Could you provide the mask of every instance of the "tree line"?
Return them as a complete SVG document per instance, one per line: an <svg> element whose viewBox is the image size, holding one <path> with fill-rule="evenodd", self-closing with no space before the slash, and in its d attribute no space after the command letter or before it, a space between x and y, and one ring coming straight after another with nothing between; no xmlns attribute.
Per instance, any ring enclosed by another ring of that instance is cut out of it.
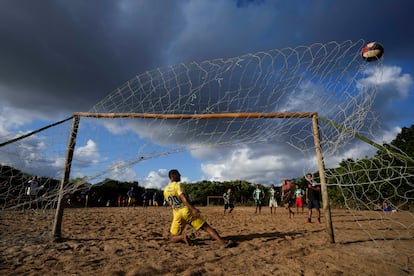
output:
<svg viewBox="0 0 414 276"><path fill-rule="evenodd" d="M391 143L382 145L385 150L378 150L374 156L355 160L350 158L341 161L338 167L326 169L326 175L330 202L333 208L343 208L376 209L386 202L398 209L414 210L414 165L389 153L387 149L393 152L397 151L413 159L414 155L414 125L408 128L404 127ZM115 180L107 179L95 184L84 183L82 178L71 179L69 185L78 186L73 192L67 195L68 202L73 206L80 206L84 205L85 192L88 191L90 198L89 206L118 206L119 199L126 196L127 191L131 186L135 187L138 204L141 204L142 200L140 196L144 191L148 193L150 198L157 192L159 205L163 205L162 190L158 189L147 189L136 182L122 182ZM235 180L222 182L214 181L202 181L191 183L182 183L189 198L193 204L202 206L207 204L207 196L221 196L229 187L234 191L236 204L245 205L252 205L252 194L256 184L258 184L265 192L269 188L259 183L254 183L243 180ZM0 202L4 208L14 199L24 192L24 185L32 176L9 166L0 166ZM60 181L52 179L41 177L40 182L46 183L45 188L57 192ZM299 184L303 190L306 186L304 177L294 178L295 184ZM314 179L319 182L319 172L313 172ZM277 195L280 203L280 188Z"/></svg>
<svg viewBox="0 0 414 276"><path fill-rule="evenodd" d="M346 208L370 210L380 209L385 202L400 210L414 210L414 164L407 163L407 161L399 158L385 150L378 150L374 156L355 160L350 158L341 161L338 167L325 169L330 203L333 208ZM252 194L256 184L243 180L223 181L205 181L183 184L185 190L192 203L200 206L207 205L207 196L221 196L230 187L234 192L236 205L253 205ZM401 131L391 143L382 145L384 149L389 149L393 152L398 151L413 159L414 155L414 125L408 128L403 127ZM108 197L120 193L125 194L131 183L122 183L112 180L106 180L103 185L94 185L100 194L104 194ZM302 189L306 189L306 179L302 176L293 179ZM150 194L158 193L162 201L162 190L148 189ZM313 172L314 180L319 182L319 172ZM259 183L260 187L266 192L269 187ZM280 187L277 191L277 199L280 203ZM137 184L139 195L144 188Z"/></svg>

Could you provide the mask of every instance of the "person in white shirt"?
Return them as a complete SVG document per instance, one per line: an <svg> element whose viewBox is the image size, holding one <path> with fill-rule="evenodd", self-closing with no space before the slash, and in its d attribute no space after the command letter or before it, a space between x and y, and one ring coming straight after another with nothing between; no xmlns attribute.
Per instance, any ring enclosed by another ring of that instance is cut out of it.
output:
<svg viewBox="0 0 414 276"><path fill-rule="evenodd" d="M33 178L27 183L29 184L26 190L26 195L28 196L29 200L29 209L31 209L32 201L36 198L41 187L39 187L39 183L37 177L38 176L33 176Z"/></svg>

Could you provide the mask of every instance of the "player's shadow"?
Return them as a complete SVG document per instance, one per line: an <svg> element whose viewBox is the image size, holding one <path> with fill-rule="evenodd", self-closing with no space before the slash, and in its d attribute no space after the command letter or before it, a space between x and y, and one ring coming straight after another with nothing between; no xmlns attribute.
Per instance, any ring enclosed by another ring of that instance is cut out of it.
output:
<svg viewBox="0 0 414 276"><path fill-rule="evenodd" d="M270 232L268 233L255 233L243 235L231 235L224 237L224 239L239 243L256 239L264 239L265 242L278 239L295 238L302 236L303 236L303 232Z"/></svg>
<svg viewBox="0 0 414 276"><path fill-rule="evenodd" d="M414 237L405 237L391 238L377 237L379 238L372 237L371 238L365 239L360 239L356 240L339 242L339 244L348 245L348 244L361 243L371 242L378 241L396 241L394 240L403 241L413 241L414 239Z"/></svg>
<svg viewBox="0 0 414 276"><path fill-rule="evenodd" d="M240 243L257 239L261 240L264 242L280 239L282 240L287 239L296 238L304 235L302 232L270 232L268 233L255 233L243 235L233 235L223 236L223 240L231 242L230 247L237 247ZM209 243L205 242L210 239L208 238L204 239L196 238L192 238L190 242L191 245L206 245ZM315 232L321 231L323 230L315 230Z"/></svg>
<svg viewBox="0 0 414 276"><path fill-rule="evenodd" d="M338 222L338 223L341 222L353 222L357 223L355 222L371 221L382 221L385 219L379 218L365 218L367 219L363 218L365 219L343 219L333 220L333 223Z"/></svg>

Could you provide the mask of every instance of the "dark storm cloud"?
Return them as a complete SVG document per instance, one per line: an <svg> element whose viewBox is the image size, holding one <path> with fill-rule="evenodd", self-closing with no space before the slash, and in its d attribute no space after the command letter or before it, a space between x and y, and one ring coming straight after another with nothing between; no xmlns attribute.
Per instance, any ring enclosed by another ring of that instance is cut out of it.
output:
<svg viewBox="0 0 414 276"><path fill-rule="evenodd" d="M29 0L2 0L0 4L0 99L0 131L10 135L12 122L27 123L19 117L13 120L8 111L29 110L27 117L41 117L48 114L51 120L57 120L56 114L88 110L133 77L166 65L240 56L261 51L336 41L354 40L379 41L385 46L385 65L407 66L403 70L412 69L414 37L411 21L414 1L408 0L343 1L317 0L313 1L231 0L208 0L204 1L186 0L98 0L94 1L74 0L37 1ZM256 166L271 164L276 168L281 167L285 175L297 176L287 165L293 168L302 168L291 161L301 162L307 159L284 145L280 146L270 145L257 146L251 145L244 160L256 159ZM399 79L398 83L393 82L380 92L373 106L376 112L382 109L391 110L387 104L393 100L396 89L402 82L403 71L393 79ZM220 165L231 159L232 151L222 153L223 160L213 160L212 165ZM204 112L207 104L215 104L213 96L207 101L200 101L197 112ZM247 161L245 167L238 167L242 162L235 159L233 166L241 172L251 170ZM274 154L281 154L285 159L271 163ZM217 91L218 82L212 82L210 91ZM295 132L303 131L301 125L288 129ZM147 128L147 137L160 130ZM396 121L403 116L399 113L391 120ZM238 98L238 90L232 89L234 97ZM144 101L130 103L140 107ZM259 159L269 151L268 159ZM149 90L142 90L143 98ZM412 87L408 78L406 87ZM398 100L406 100L400 94ZM160 97L151 100L159 102ZM270 105L275 108L283 107ZM171 86L181 88L185 86Z"/></svg>
<svg viewBox="0 0 414 276"><path fill-rule="evenodd" d="M362 39L379 41L385 45L387 54L394 59L402 59L413 58L414 30L410 26L414 2L409 0L391 1L352 1L259 1L253 5L248 3L258 1L221 1L214 4L187 7L191 12L187 15L194 24L186 26L178 41L172 45L171 50L176 61L210 59L216 57L229 57L258 51L333 41L355 40ZM208 8L208 17L205 11Z"/></svg>
<svg viewBox="0 0 414 276"><path fill-rule="evenodd" d="M181 24L178 7L171 1L51 1L2 1L0 5L0 32L1 36L0 51L0 84L14 93L2 93L2 101L9 102L12 106L58 109L62 107L71 111L84 110L136 73L161 63L163 49Z"/></svg>
<svg viewBox="0 0 414 276"><path fill-rule="evenodd" d="M164 65L226 57L233 57L249 53L322 42L363 39L381 41L386 49L386 57L399 58L406 60L412 58L413 30L409 27L414 1L251 1L158 1L24 1L0 1L0 91L3 103L20 108L35 108L53 113L59 112L85 111L133 76Z"/></svg>
<svg viewBox="0 0 414 276"><path fill-rule="evenodd" d="M410 28L412 15L414 8L414 2L409 0L387 1L360 1L353 0L349 1L318 1L311 5L303 19L302 23L306 28L305 36L307 40L314 39L317 41L345 39L355 39L362 38L368 41L379 41L385 45L386 49L386 53L390 53L396 58L404 59L408 57L413 58L413 54L411 49L414 42L414 29Z"/></svg>

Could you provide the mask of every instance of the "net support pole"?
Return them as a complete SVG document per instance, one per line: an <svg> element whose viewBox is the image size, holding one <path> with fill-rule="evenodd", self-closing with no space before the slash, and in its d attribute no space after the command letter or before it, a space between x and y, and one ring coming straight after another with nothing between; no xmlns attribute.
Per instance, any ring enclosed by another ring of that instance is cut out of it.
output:
<svg viewBox="0 0 414 276"><path fill-rule="evenodd" d="M326 229L331 243L335 243L333 227L331 216L331 212L326 180L325 173L325 168L321 149L320 142L320 136L318 123L318 119L317 115L312 115L312 124L314 140L315 148L317 157L318 165L319 177L320 175L321 189L324 215L326 224Z"/></svg>
<svg viewBox="0 0 414 276"><path fill-rule="evenodd" d="M72 126L68 144L67 148L65 165L59 189L57 205L53 227L53 233L54 237L59 238L61 237L61 231L63 215L64 207L65 188L69 182L69 178L70 174L73 155L76 143L76 139L79 125L80 117L75 115L72 120Z"/></svg>

